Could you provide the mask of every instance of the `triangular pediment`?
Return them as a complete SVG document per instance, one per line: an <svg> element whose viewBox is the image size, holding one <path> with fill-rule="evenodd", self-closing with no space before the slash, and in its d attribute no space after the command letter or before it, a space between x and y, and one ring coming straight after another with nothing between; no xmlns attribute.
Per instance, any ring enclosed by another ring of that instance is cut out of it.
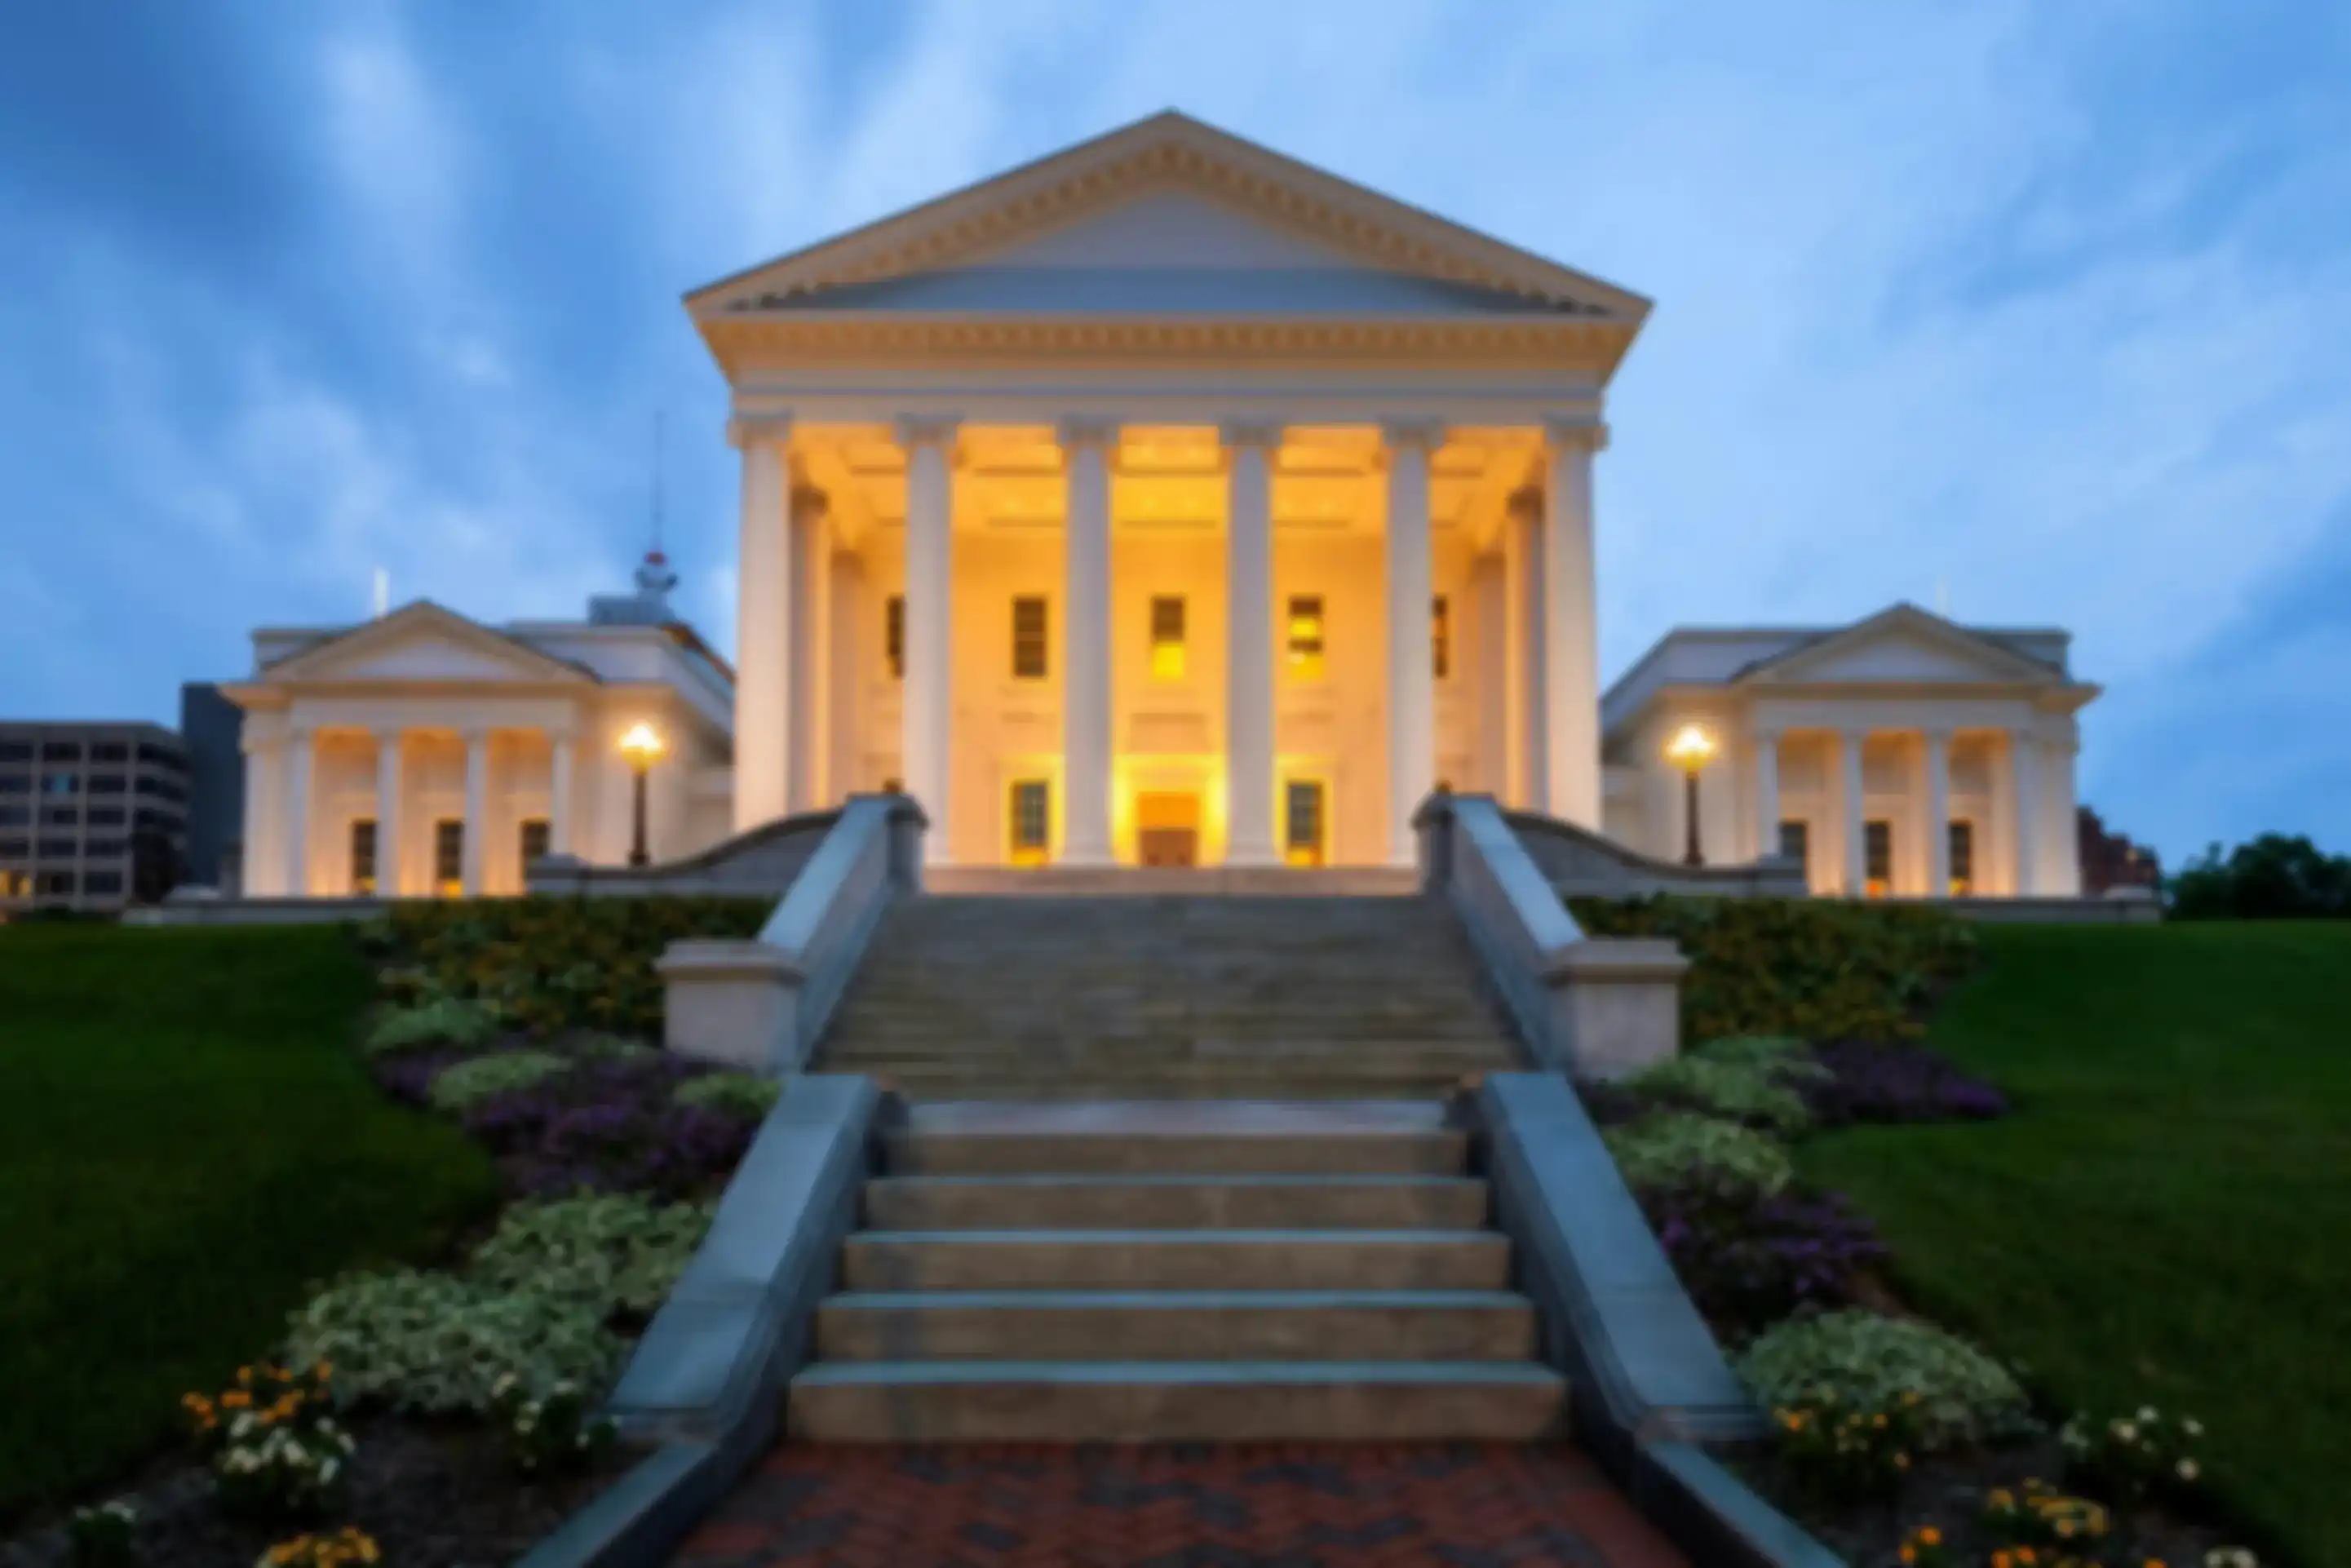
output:
<svg viewBox="0 0 2351 1568"><path fill-rule="evenodd" d="M1740 682L1760 685L1977 684L1991 683L2062 684L2062 672L1980 634L1911 605L1904 604L1759 664L1742 674Z"/></svg>
<svg viewBox="0 0 2351 1568"><path fill-rule="evenodd" d="M329 636L267 666L260 675L265 684L290 682L420 684L541 682L588 683L595 678L579 666L544 653L515 638L426 601L418 601L345 632Z"/></svg>
<svg viewBox="0 0 2351 1568"><path fill-rule="evenodd" d="M687 297L696 318L820 314L830 310L1057 314L1339 313L1372 317L1536 315L1637 328L1650 306L1639 296L1170 111L711 285Z"/></svg>

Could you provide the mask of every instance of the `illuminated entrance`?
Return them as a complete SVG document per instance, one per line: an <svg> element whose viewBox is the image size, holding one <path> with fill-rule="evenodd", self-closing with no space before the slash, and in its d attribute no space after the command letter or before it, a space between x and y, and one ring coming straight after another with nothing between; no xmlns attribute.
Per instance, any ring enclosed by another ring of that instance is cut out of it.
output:
<svg viewBox="0 0 2351 1568"><path fill-rule="evenodd" d="M1137 794L1135 805L1137 850L1140 863L1147 867L1192 867L1199 862L1200 800L1196 791L1147 791Z"/></svg>

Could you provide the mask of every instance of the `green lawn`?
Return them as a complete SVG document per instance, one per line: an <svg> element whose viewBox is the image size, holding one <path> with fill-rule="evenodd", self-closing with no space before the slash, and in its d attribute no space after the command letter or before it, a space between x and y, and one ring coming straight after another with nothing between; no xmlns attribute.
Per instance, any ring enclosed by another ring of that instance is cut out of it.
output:
<svg viewBox="0 0 2351 1568"><path fill-rule="evenodd" d="M1844 1132L1804 1147L1807 1174L1853 1193L1894 1246L1898 1281L1917 1303L2021 1362L2057 1403L2153 1404L2205 1419L2214 1479L2242 1520L2305 1564L2351 1564L2351 924L2180 925L2152 928L1985 927L1986 972L1954 996L1934 1025L1933 1042L2011 1092L2019 1113L2002 1123Z"/></svg>
<svg viewBox="0 0 2351 1568"><path fill-rule="evenodd" d="M369 978L346 934L329 928L200 931L22 925L0 929L0 1516L114 1477L174 1429L182 1392L214 1383L267 1348L309 1281L353 1264L434 1256L496 1199L487 1160L455 1129L383 1102L350 1050L353 1020L368 997Z"/></svg>

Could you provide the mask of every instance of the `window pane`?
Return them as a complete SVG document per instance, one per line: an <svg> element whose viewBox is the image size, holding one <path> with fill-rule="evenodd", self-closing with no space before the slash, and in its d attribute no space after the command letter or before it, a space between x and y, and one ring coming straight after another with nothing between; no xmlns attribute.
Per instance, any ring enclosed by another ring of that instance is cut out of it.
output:
<svg viewBox="0 0 2351 1568"><path fill-rule="evenodd" d="M1320 595L1291 596L1288 604L1286 642L1288 664L1295 678L1309 680L1321 679L1324 670L1325 622L1323 601Z"/></svg>
<svg viewBox="0 0 2351 1568"><path fill-rule="evenodd" d="M522 866L526 876L530 863L548 855L550 842L549 822L544 819L527 819L519 826L519 850Z"/></svg>
<svg viewBox="0 0 2351 1568"><path fill-rule="evenodd" d="M1151 669L1153 679L1164 681L1181 680L1186 672L1186 600L1180 596L1155 596L1150 602Z"/></svg>
<svg viewBox="0 0 2351 1568"><path fill-rule="evenodd" d="M352 821L350 831L350 884L356 894L373 894L376 883L377 824L371 818Z"/></svg>
<svg viewBox="0 0 2351 1568"><path fill-rule="evenodd" d="M1284 833L1285 859L1292 865L1312 866L1322 863L1323 788L1320 780L1294 779L1286 784L1284 801Z"/></svg>
<svg viewBox="0 0 2351 1568"><path fill-rule="evenodd" d="M1011 855L1015 864L1042 864L1050 846L1050 791L1046 780L1017 780L1011 787Z"/></svg>
<svg viewBox="0 0 2351 1568"><path fill-rule="evenodd" d="M444 819L434 823L434 879L437 890L445 895L461 891L464 871L464 841L465 825L462 820Z"/></svg>
<svg viewBox="0 0 2351 1568"><path fill-rule="evenodd" d="M903 680L904 675L905 651L904 646L904 600L903 595L892 595L887 601L885 615L885 658L892 679Z"/></svg>
<svg viewBox="0 0 2351 1568"><path fill-rule="evenodd" d="M1892 847L1891 823L1883 820L1874 820L1865 823L1865 860L1867 891L1874 894L1881 894L1890 890Z"/></svg>
<svg viewBox="0 0 2351 1568"><path fill-rule="evenodd" d="M1950 883L1949 892L1959 896L1973 893L1974 883L1972 862L1973 836L1971 821L1955 820L1948 824L1949 860Z"/></svg>
<svg viewBox="0 0 2351 1568"><path fill-rule="evenodd" d="M1433 599L1431 612L1432 669L1434 677L1442 680L1449 677L1449 606L1446 595L1437 595Z"/></svg>
<svg viewBox="0 0 2351 1568"><path fill-rule="evenodd" d="M1799 820L1782 820L1779 825L1779 852L1782 857L1795 859L1809 873L1808 822Z"/></svg>
<svg viewBox="0 0 2351 1568"><path fill-rule="evenodd" d="M1037 596L1022 596L1013 599L1013 639L1012 674L1019 679L1043 679L1047 674L1047 621L1046 600Z"/></svg>

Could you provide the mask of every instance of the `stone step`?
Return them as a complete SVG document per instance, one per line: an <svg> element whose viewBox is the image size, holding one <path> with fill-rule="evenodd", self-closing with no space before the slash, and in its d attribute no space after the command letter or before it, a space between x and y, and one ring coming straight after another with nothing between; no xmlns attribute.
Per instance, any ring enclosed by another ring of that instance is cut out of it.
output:
<svg viewBox="0 0 2351 1568"><path fill-rule="evenodd" d="M883 1177L869 1181L864 1191L864 1223L880 1230L1067 1228L1272 1229L1343 1228L1415 1229L1474 1228L1485 1223L1489 1205L1486 1182L1463 1176L1205 1176L1187 1175L1126 1176L1029 1175L983 1176Z"/></svg>
<svg viewBox="0 0 2351 1568"><path fill-rule="evenodd" d="M822 1301L817 1318L817 1356L828 1361L1002 1360L1144 1361L1527 1361L1536 1350L1533 1308L1526 1298L1508 1291L1050 1291L850 1292Z"/></svg>
<svg viewBox="0 0 2351 1568"><path fill-rule="evenodd" d="M1466 1168L1467 1137L1461 1132L1439 1130L1298 1138L1211 1133L1144 1138L1114 1130L1037 1134L1024 1138L981 1133L891 1133L884 1141L890 1170L904 1175L1062 1174L1458 1175Z"/></svg>
<svg viewBox="0 0 2351 1568"><path fill-rule="evenodd" d="M1297 1362L1126 1363L1121 1362L818 1362L794 1377L788 1395L787 1434L806 1441L898 1443L1361 1440L1415 1441L1528 1441L1553 1435L1565 1425L1564 1381L1550 1369L1523 1363Z"/></svg>
<svg viewBox="0 0 2351 1568"><path fill-rule="evenodd" d="M1222 1289L1280 1291L1499 1290L1509 1281L1510 1243L1499 1233L1462 1229L1332 1230L1174 1230L1071 1228L1050 1230L862 1231L850 1236L842 1248L842 1280L850 1291L1173 1291Z"/></svg>
<svg viewBox="0 0 2351 1568"><path fill-rule="evenodd" d="M911 1067L879 1063L867 1067L841 1064L828 1071L872 1071L893 1091L919 1106L946 1102L1084 1103L1149 1096L1156 1103L1220 1103L1275 1092L1297 1102L1424 1103L1448 1096L1488 1068L1465 1071L1457 1067L1374 1077L1331 1069L1296 1069L1278 1075L1200 1072L1053 1070L1035 1067ZM1458 1168L1458 1159L1441 1151L1431 1155L1432 1163L1403 1162L1395 1168L1439 1174ZM1266 1162L1251 1158L1249 1166L1259 1168Z"/></svg>

